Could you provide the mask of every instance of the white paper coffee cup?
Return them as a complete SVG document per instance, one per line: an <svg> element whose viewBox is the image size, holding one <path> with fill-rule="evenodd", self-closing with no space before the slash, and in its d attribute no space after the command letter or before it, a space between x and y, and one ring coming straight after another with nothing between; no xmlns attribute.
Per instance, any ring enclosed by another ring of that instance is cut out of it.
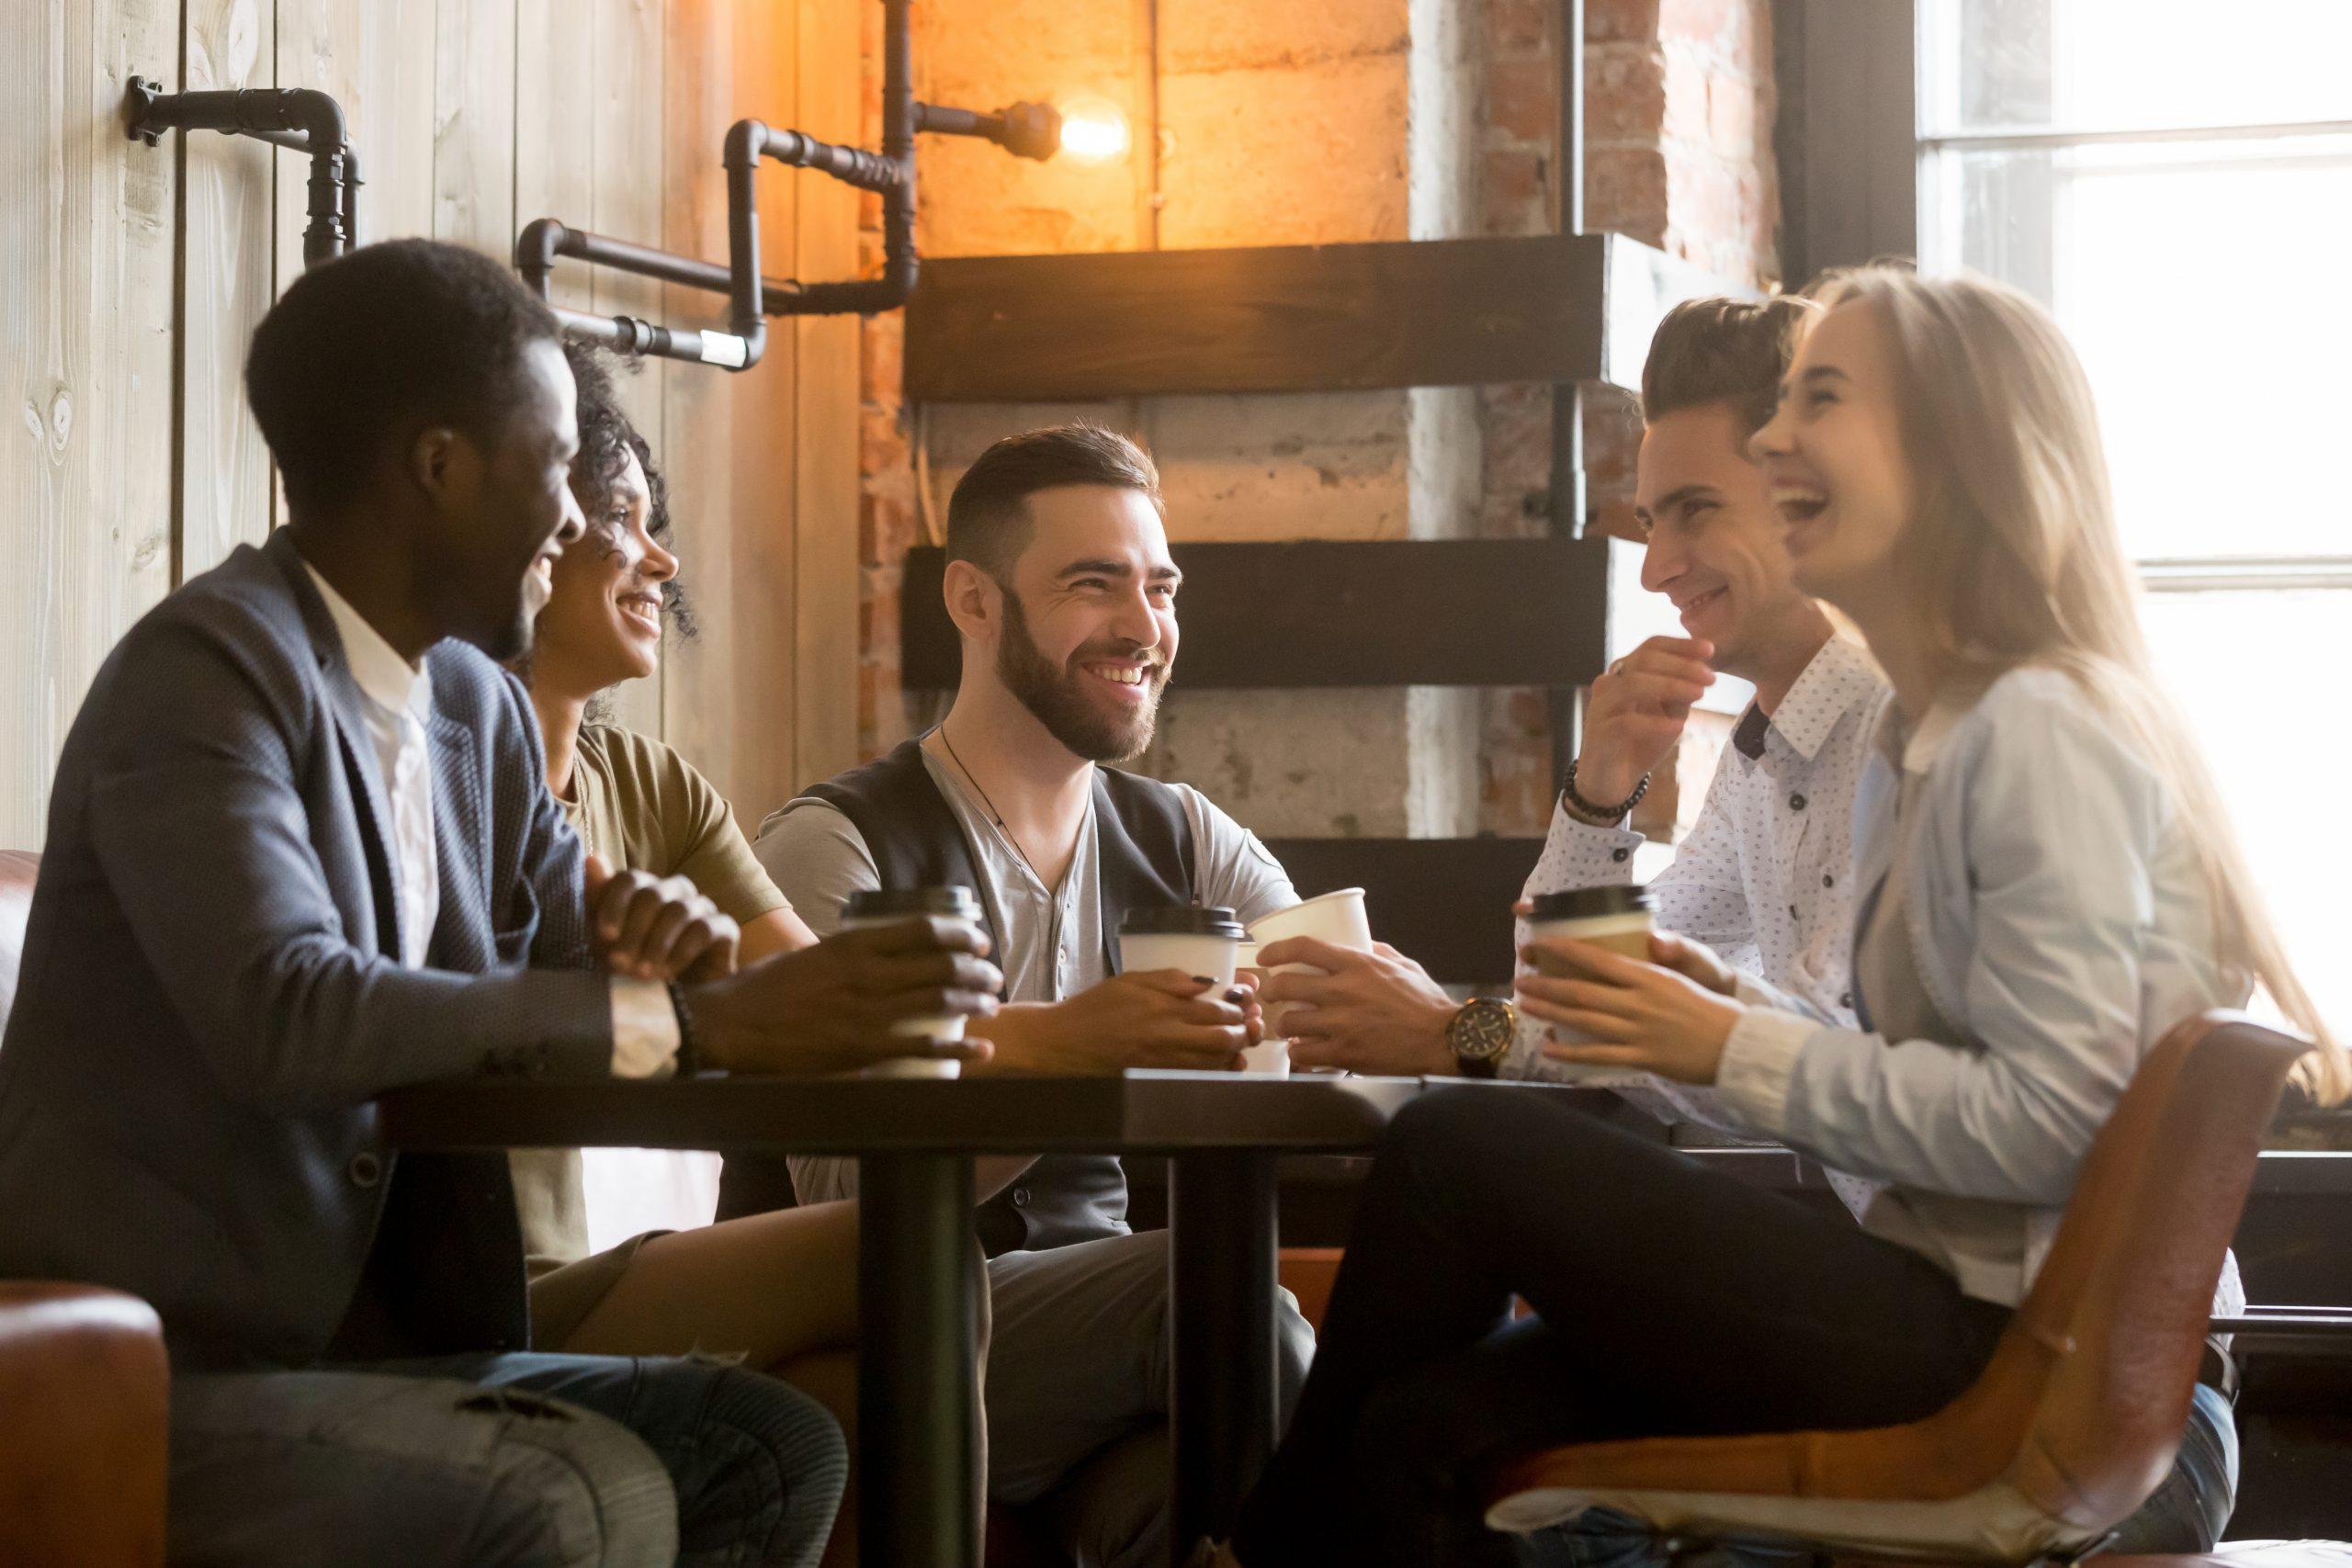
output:
<svg viewBox="0 0 2352 1568"><path fill-rule="evenodd" d="M1340 948L1369 953L1373 942L1363 888L1345 888L1316 897L1295 906L1262 916L1250 927L1250 937L1261 948L1295 937L1311 937ZM1268 1035L1279 1039L1283 1033L1283 1020L1293 1004L1268 1004L1264 1010ZM1289 964L1264 971L1267 975L1324 972L1306 964Z"/></svg>
<svg viewBox="0 0 2352 1568"><path fill-rule="evenodd" d="M1261 917L1250 925L1249 936L1260 948L1295 937L1312 937L1339 947L1369 952L1373 943L1363 888L1346 888L1328 893Z"/></svg>
<svg viewBox="0 0 2352 1568"><path fill-rule="evenodd" d="M1245 932L1232 909L1222 907L1182 907L1130 908L1123 915L1119 935L1121 973L1133 974L1173 970L1190 976L1209 978L1221 989L1233 985Z"/></svg>
<svg viewBox="0 0 2352 1568"><path fill-rule="evenodd" d="M1287 1077L1291 1069L1287 1040L1275 1036L1260 1044L1245 1048L1241 1053L1243 1072Z"/></svg>
<svg viewBox="0 0 2352 1568"><path fill-rule="evenodd" d="M978 925L982 916L977 898L961 886L860 891L849 897L838 929L846 931L888 926L921 917L940 916ZM961 1062L955 1058L924 1055L879 1059L858 1071L867 1077L950 1079L960 1077ZM928 1041L940 1046L962 1042L967 1019L962 1014L923 1016L903 1020L890 1027L894 1035Z"/></svg>

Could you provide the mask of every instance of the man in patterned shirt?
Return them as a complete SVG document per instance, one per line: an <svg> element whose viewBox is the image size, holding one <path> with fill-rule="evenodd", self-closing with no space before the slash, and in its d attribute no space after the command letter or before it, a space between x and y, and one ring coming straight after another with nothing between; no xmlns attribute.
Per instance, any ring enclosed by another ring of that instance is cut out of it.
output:
<svg viewBox="0 0 2352 1568"><path fill-rule="evenodd" d="M1677 307L1657 330L1644 373L1645 434L1637 468L1636 514L1648 539L1642 582L1675 603L1688 636L1651 637L1595 681L1586 710L1583 743L1527 894L1631 881L1641 837L1623 825L1651 772L1678 744L1690 711L1720 671L1751 682L1757 694L1726 748L1695 829L1652 886L1658 925L1705 942L1724 958L1852 1024L1849 820L1872 721L1888 691L1867 653L1838 635L1819 605L1796 589L1764 473L1747 456L1747 439L1771 413L1795 329L1815 307L1799 298L1759 302L1706 299ZM1265 998L1295 1004L1285 1020L1295 1062L1374 1072L1455 1073L1464 1010L1408 958L1385 948L1367 955L1275 943L1260 955L1265 964L1306 963L1331 972L1271 976ZM1543 1026L1522 1022L1500 1070L1507 1076L1545 1076ZM1666 1090L1643 1078L1633 1096L1657 1110ZM1678 1085L1674 1108L1703 1113L1702 1098Z"/></svg>

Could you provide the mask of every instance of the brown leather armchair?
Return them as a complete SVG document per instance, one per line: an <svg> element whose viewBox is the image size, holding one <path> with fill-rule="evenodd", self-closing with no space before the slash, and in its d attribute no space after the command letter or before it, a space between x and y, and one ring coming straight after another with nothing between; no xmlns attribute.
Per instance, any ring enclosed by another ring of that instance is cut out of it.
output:
<svg viewBox="0 0 2352 1568"><path fill-rule="evenodd" d="M1977 1382L1947 1408L1918 1423L1875 1429L1601 1442L1564 1447L1506 1465L1489 1491L1488 1524L1504 1531L1543 1529L1595 1504L1628 1513L1683 1540L1763 1534L1808 1542L1847 1560L2015 1565L2069 1555L2093 1544L2140 1505L2167 1472L2184 1426L2217 1280L2286 1072L2309 1045L2233 1015L2209 1012L2176 1027L2146 1059L2087 1157L2048 1260Z"/></svg>
<svg viewBox="0 0 2352 1568"><path fill-rule="evenodd" d="M68 1283L0 1280L0 1564L75 1564L79 1568L155 1568L164 1562L168 1372L159 1320L148 1304L122 1292ZM4 1030L17 987L38 855L0 850L0 1030Z"/></svg>

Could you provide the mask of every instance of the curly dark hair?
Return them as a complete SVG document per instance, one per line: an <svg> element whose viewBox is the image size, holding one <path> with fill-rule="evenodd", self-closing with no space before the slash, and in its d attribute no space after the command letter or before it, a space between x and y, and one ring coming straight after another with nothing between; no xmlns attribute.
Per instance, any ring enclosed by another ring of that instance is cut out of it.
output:
<svg viewBox="0 0 2352 1568"><path fill-rule="evenodd" d="M616 550L617 543L607 519L609 500L629 457L633 453L640 465L650 498L648 532L656 542L671 548L673 526L668 506L666 480L645 438L637 429L619 400L614 375L616 357L594 346L566 338L563 350L576 384L579 448L571 470L571 485L587 520L582 547ZM664 618L680 637L692 639L699 630L693 608L676 577L661 585Z"/></svg>

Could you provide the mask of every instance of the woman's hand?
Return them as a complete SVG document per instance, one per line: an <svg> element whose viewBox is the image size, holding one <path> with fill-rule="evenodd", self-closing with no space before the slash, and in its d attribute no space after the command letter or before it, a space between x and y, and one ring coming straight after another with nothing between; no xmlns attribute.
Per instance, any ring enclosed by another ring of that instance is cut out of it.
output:
<svg viewBox="0 0 2352 1568"><path fill-rule="evenodd" d="M1704 1085L1715 1082L1724 1047L1746 1008L1686 973L1624 957L1593 943L1563 938L1532 942L1520 953L1523 963L1553 973L1521 974L1517 982L1518 1005L1525 1015L1588 1035L1591 1043L1546 1045L1544 1055L1565 1063L1653 1073L1675 1080Z"/></svg>

